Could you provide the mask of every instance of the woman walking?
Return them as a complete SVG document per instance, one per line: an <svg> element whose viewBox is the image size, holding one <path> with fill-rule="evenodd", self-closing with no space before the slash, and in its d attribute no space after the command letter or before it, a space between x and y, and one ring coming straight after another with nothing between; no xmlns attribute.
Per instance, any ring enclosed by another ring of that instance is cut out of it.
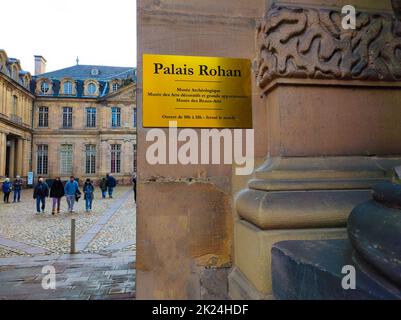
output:
<svg viewBox="0 0 401 320"><path fill-rule="evenodd" d="M61 199L64 195L65 194L64 190L64 186L60 178L61 177L57 177L52 184L50 190L50 196L52 199L52 215L55 215L56 211L56 208L58 214L60 213L60 209Z"/></svg>
<svg viewBox="0 0 401 320"><path fill-rule="evenodd" d="M2 186L2 190L4 194L4 203L9 203L9 197L12 190L12 185L9 178L6 178Z"/></svg>
<svg viewBox="0 0 401 320"><path fill-rule="evenodd" d="M93 200L94 188L93 184L89 178L87 178L83 188L85 202L86 208L86 212L88 212L92 210L92 204Z"/></svg>

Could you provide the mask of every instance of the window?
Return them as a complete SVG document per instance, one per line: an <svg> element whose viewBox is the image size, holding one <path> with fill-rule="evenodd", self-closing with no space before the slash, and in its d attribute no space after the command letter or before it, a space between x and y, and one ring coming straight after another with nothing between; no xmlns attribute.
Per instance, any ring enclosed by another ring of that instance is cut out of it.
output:
<svg viewBox="0 0 401 320"><path fill-rule="evenodd" d="M64 83L64 94L71 95L73 90L73 86L71 81L68 81Z"/></svg>
<svg viewBox="0 0 401 320"><path fill-rule="evenodd" d="M63 128L71 128L72 126L72 107L64 107L63 110L62 124Z"/></svg>
<svg viewBox="0 0 401 320"><path fill-rule="evenodd" d="M38 122L38 127L48 127L48 111L49 113L48 107L39 107Z"/></svg>
<svg viewBox="0 0 401 320"><path fill-rule="evenodd" d="M47 175L48 173L48 145L40 144L41 145L37 145L37 174L40 175Z"/></svg>
<svg viewBox="0 0 401 320"><path fill-rule="evenodd" d="M112 127L120 127L121 125L121 108L117 107L113 107L112 110Z"/></svg>
<svg viewBox="0 0 401 320"><path fill-rule="evenodd" d="M13 115L17 115L18 101L18 97L15 95L13 95L12 106L12 113Z"/></svg>
<svg viewBox="0 0 401 320"><path fill-rule="evenodd" d="M137 145L135 144L133 144L133 172L136 173L137 171Z"/></svg>
<svg viewBox="0 0 401 320"><path fill-rule="evenodd" d="M86 126L89 127L93 128L96 127L96 108L93 108L91 107L86 109L87 119Z"/></svg>
<svg viewBox="0 0 401 320"><path fill-rule="evenodd" d="M94 95L96 93L97 89L96 85L93 83L89 83L88 88L87 90L89 95Z"/></svg>
<svg viewBox="0 0 401 320"><path fill-rule="evenodd" d="M73 146L69 144L64 144L66 145L61 145L60 154L60 171L62 175L70 175L72 174L72 170L73 150Z"/></svg>
<svg viewBox="0 0 401 320"><path fill-rule="evenodd" d="M137 110L135 107L133 110L133 127L136 128L137 126Z"/></svg>
<svg viewBox="0 0 401 320"><path fill-rule="evenodd" d="M95 68L94 68L92 69L91 70L91 75L95 76L99 75L99 69Z"/></svg>
<svg viewBox="0 0 401 320"><path fill-rule="evenodd" d="M13 66L11 68L11 77L15 80L17 77L17 73L16 68L17 67Z"/></svg>
<svg viewBox="0 0 401 320"><path fill-rule="evenodd" d="M112 146L111 144L111 173L120 173L121 171L121 145L117 144L113 144Z"/></svg>
<svg viewBox="0 0 401 320"><path fill-rule="evenodd" d="M40 87L41 91L41 93L46 94L49 92L50 87L48 83L44 81L45 82L42 82Z"/></svg>
<svg viewBox="0 0 401 320"><path fill-rule="evenodd" d="M117 83L113 83L112 87L112 91L114 92L118 90L119 88L119 84Z"/></svg>
<svg viewBox="0 0 401 320"><path fill-rule="evenodd" d="M85 147L86 161L85 166L85 170L86 174L95 174L96 172L96 146L94 145L86 145Z"/></svg>

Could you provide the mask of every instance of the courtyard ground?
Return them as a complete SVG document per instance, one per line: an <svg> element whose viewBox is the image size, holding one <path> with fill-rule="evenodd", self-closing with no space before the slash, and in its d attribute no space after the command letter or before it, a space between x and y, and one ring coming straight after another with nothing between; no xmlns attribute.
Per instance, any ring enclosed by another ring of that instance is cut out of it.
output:
<svg viewBox="0 0 401 320"><path fill-rule="evenodd" d="M115 191L113 199L101 199L100 190L96 190L92 213L85 213L85 205L82 199L77 203L75 213L66 213L66 202L63 198L61 213L54 216L51 215L51 204L48 198L45 214L37 215L31 189L24 190L21 203L9 204L0 203L0 299L127 299L135 297L135 236L136 216L132 188L119 186ZM57 290L43 290L41 283L43 278L42 269L46 264L56 267ZM76 218L77 255L69 255L71 218Z"/></svg>

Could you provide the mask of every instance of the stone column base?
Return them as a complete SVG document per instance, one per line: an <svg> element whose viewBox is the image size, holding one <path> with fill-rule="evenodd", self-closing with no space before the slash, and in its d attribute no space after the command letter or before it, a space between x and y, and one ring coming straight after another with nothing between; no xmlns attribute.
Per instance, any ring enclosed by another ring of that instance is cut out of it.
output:
<svg viewBox="0 0 401 320"><path fill-rule="evenodd" d="M272 294L271 261L271 250L274 243L285 240L313 240L342 239L346 238L346 228L325 228L303 229L275 230L263 230L243 220L237 220L235 224L234 243L235 241L235 264L236 268L232 271L229 277L229 296L233 299L270 299Z"/></svg>

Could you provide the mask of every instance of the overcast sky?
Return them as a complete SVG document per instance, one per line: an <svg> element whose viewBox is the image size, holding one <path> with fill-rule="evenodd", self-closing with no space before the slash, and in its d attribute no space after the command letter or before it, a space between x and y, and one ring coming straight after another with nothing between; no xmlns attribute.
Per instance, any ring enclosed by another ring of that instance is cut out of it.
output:
<svg viewBox="0 0 401 320"><path fill-rule="evenodd" d="M20 60L23 69L34 73L34 60L33 55L43 55L47 61L47 72L75 65L77 55L81 64L107 65L114 66L136 66L136 0L15 0L2 4L0 23L0 49L4 49L9 56Z"/></svg>

